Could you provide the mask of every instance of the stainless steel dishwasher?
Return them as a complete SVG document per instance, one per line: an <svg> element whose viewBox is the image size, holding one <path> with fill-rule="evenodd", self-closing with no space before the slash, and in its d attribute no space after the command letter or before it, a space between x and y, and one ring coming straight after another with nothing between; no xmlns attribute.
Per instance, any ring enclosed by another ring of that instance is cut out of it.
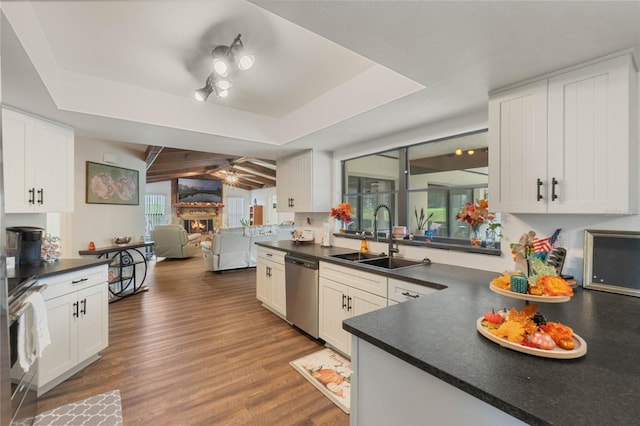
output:
<svg viewBox="0 0 640 426"><path fill-rule="evenodd" d="M286 254L285 259L286 306L286 319L292 324L315 338L318 338L318 323L319 319L318 310L318 299L319 295L318 272L319 266L317 260L313 260L293 254Z"/></svg>

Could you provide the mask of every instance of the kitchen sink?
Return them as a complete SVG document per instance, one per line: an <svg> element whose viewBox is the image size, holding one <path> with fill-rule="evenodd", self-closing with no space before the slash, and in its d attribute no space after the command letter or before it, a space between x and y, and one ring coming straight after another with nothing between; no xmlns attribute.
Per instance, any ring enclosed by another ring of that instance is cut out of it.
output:
<svg viewBox="0 0 640 426"><path fill-rule="evenodd" d="M341 254L331 255L331 257L357 262L374 259L386 259L385 255L383 254L364 253L358 252L347 253Z"/></svg>
<svg viewBox="0 0 640 426"><path fill-rule="evenodd" d="M383 268L388 269L395 269L418 265L422 265L422 261L417 261L400 258L390 257L382 257L380 258L376 258L360 261L359 263Z"/></svg>
<svg viewBox="0 0 640 426"><path fill-rule="evenodd" d="M341 254L331 255L331 257L347 260L353 262L386 269L395 269L418 265L422 264L424 262L394 257L390 258L383 253L381 254L353 252Z"/></svg>

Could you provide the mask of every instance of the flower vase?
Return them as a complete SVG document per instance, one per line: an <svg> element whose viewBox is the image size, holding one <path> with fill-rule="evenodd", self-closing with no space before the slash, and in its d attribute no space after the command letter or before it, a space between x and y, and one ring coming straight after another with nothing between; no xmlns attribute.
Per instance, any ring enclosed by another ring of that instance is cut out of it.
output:
<svg viewBox="0 0 640 426"><path fill-rule="evenodd" d="M470 231L470 242L472 246L476 247L480 247L482 242L482 240L480 230L480 226L478 225L472 225Z"/></svg>
<svg viewBox="0 0 640 426"><path fill-rule="evenodd" d="M346 229L345 222L343 221L339 221L339 232L342 234L344 234Z"/></svg>
<svg viewBox="0 0 640 426"><path fill-rule="evenodd" d="M495 248L496 246L497 235L496 231L491 229L487 229L486 234L486 244L485 244L487 248Z"/></svg>

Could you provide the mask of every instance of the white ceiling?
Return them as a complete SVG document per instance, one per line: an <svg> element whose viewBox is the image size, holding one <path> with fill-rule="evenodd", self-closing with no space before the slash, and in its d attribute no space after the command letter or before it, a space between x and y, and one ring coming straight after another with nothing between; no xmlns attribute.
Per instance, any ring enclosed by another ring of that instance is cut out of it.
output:
<svg viewBox="0 0 640 426"><path fill-rule="evenodd" d="M472 112L486 110L488 91L626 48L640 49L640 1L563 2L318 1L171 0L143 1L24 1L3 3L2 42L2 102L71 124L79 136L238 155L273 158L296 149L313 147L329 151ZM236 76L230 97L221 102L212 96L207 104L193 100L193 91L202 86L210 70L210 52L217 44L228 45L238 33L257 59L255 68Z"/></svg>

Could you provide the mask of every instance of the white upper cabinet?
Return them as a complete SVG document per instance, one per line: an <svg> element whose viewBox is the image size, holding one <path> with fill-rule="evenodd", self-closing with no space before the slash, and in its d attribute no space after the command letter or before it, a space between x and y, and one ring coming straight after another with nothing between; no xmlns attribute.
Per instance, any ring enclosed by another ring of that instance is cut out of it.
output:
<svg viewBox="0 0 640 426"><path fill-rule="evenodd" d="M74 209L74 130L24 113L2 108L2 117L4 181L12 183L5 185L5 212L12 213L53 212L68 212Z"/></svg>
<svg viewBox="0 0 640 426"><path fill-rule="evenodd" d="M277 187L276 191L278 212L328 212L331 207L332 171L330 154L312 150L292 156L277 159Z"/></svg>
<svg viewBox="0 0 640 426"><path fill-rule="evenodd" d="M555 74L546 79L492 95L489 104L489 128L490 142L489 159L490 175L489 184L490 204L496 211L518 213L626 214L637 213L637 135L636 131L638 98L636 71L630 53Z"/></svg>

